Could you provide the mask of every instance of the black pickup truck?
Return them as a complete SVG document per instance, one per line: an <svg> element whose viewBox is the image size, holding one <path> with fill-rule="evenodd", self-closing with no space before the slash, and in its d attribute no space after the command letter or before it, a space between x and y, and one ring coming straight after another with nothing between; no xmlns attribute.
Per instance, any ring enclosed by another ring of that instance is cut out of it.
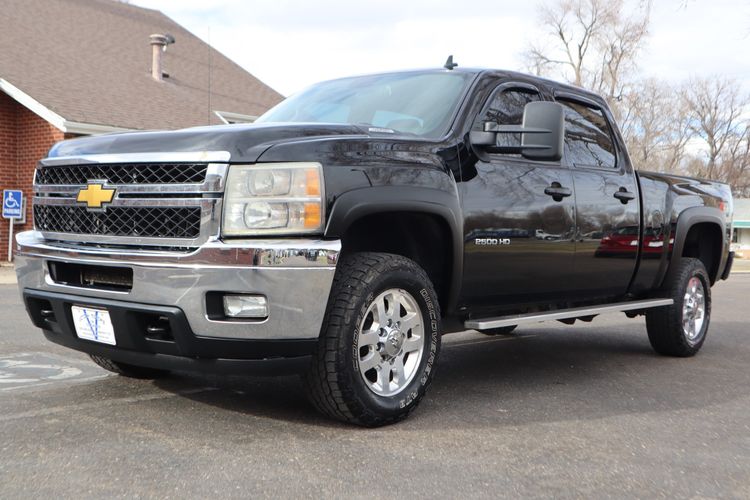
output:
<svg viewBox="0 0 750 500"><path fill-rule="evenodd" d="M50 341L88 353L102 367L126 376L155 377L176 369L232 373L301 373L313 404L330 417L371 427L399 421L418 405L433 377L443 334L472 329L491 335L508 333L519 324L546 320L589 321L598 314L620 311L630 316L645 315L650 342L658 353L673 356L695 355L706 338L711 313L711 285L729 275L732 199L729 186L716 182L634 170L617 127L603 98L581 89L514 72L449 68L347 78L318 84L283 101L252 124L109 135L68 140L55 145L35 171L33 210L35 229L16 236L17 276L29 316Z"/></svg>

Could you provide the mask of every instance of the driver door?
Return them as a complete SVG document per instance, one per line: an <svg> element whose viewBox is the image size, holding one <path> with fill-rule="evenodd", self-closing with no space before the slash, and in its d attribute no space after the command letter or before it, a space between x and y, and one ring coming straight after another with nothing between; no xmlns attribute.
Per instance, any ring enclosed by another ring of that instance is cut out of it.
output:
<svg viewBox="0 0 750 500"><path fill-rule="evenodd" d="M461 302L472 309L564 299L572 278L575 249L575 202L573 178L570 168L559 161L533 161L516 154L487 154L473 156L469 165L462 164L461 179L458 185L464 214L464 277ZM497 87L474 122L472 130L482 130L484 121L494 121L504 125L521 125L525 103L542 99L541 92L531 84L519 83L504 83ZM503 140L519 143L519 135L507 135ZM563 196L552 195L563 191Z"/></svg>

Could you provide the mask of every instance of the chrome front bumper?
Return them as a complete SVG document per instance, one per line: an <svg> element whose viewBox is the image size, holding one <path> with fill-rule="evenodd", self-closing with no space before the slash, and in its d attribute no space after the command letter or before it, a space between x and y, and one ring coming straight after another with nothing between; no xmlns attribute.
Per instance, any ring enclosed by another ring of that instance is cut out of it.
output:
<svg viewBox="0 0 750 500"><path fill-rule="evenodd" d="M214 338L258 340L308 339L318 337L341 247L340 240L316 240L310 239L209 241L194 251L184 253L175 251L108 249L47 241L36 231L27 231L16 235L17 260L16 269L20 289L56 292L79 296L82 304L89 298L177 307L183 311L192 331L198 336ZM64 285L54 282L49 270L49 261L102 266L126 267L133 269L133 285L130 291L112 291ZM206 292L225 292L260 294L267 296L270 315L263 321L215 320L209 318L206 306Z"/></svg>

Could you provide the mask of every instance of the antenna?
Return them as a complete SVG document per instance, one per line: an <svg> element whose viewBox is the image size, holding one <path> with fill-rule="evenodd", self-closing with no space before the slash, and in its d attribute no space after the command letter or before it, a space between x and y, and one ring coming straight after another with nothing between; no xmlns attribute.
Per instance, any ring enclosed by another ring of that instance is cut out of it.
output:
<svg viewBox="0 0 750 500"><path fill-rule="evenodd" d="M443 67L449 70L453 70L454 68L458 66L458 64L453 62L453 55L449 55Z"/></svg>

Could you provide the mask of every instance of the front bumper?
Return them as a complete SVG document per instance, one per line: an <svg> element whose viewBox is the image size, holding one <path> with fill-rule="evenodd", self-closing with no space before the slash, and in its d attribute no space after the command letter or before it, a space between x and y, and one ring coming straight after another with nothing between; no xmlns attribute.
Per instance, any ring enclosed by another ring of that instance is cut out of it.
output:
<svg viewBox="0 0 750 500"><path fill-rule="evenodd" d="M220 339L198 336L190 329L184 313L179 308L110 300L86 298L82 300L81 296L23 289L23 298L30 317L35 326L42 328L45 336L49 341L76 350L105 357L123 363L160 369L232 374L276 375L301 372L309 366L312 351L317 339L251 340ZM82 339L76 335L71 310L72 305L82 305L108 310L116 335L116 347ZM153 325L159 325L160 333L156 336L148 329Z"/></svg>
<svg viewBox="0 0 750 500"><path fill-rule="evenodd" d="M243 351L242 358L253 353L225 341L270 341L313 340L318 337L341 246L340 241L308 240L255 240L211 241L192 251L181 251L113 249L46 241L36 230L18 234L16 238L18 283L29 308L29 300L43 296L65 316L72 304L95 306L104 304L107 308L147 312L166 308L170 318L178 318L172 331L183 330L196 339L215 340L231 348L212 353L205 342L182 341L184 346L173 354L200 357L227 357L227 353ZM127 291L122 291L73 286L54 281L49 265L56 262L132 269L132 288ZM208 312L206 299L210 292L262 294L268 298L269 316L262 320L218 320ZM69 323L61 320L58 328L62 333L85 345L92 342L78 340ZM127 338L130 323L124 320L120 326L115 325L116 338ZM55 332L48 324L38 322L30 307L29 311L36 324L48 332ZM271 355L284 355L277 348ZM266 356L260 349L259 357Z"/></svg>

